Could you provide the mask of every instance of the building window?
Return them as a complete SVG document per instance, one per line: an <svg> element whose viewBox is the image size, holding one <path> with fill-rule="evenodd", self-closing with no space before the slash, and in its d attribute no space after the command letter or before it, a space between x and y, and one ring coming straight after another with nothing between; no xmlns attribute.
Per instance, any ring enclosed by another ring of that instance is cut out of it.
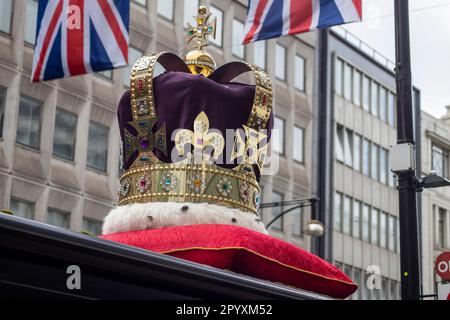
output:
<svg viewBox="0 0 450 320"><path fill-rule="evenodd" d="M67 229L69 228L69 223L70 213L68 212L63 211L55 209L48 209L47 222L48 224Z"/></svg>
<svg viewBox="0 0 450 320"><path fill-rule="evenodd" d="M449 151L435 145L432 145L432 170L436 172L438 174L444 177L448 177L449 157Z"/></svg>
<svg viewBox="0 0 450 320"><path fill-rule="evenodd" d="M344 150L345 160L345 164L349 166L353 166L353 132L347 129L345 131Z"/></svg>
<svg viewBox="0 0 450 320"><path fill-rule="evenodd" d="M292 214L293 221L292 226L292 235L296 237L302 238L303 236L304 224L303 226L304 212L303 208L297 208Z"/></svg>
<svg viewBox="0 0 450 320"><path fill-rule="evenodd" d="M363 172L364 175L369 176L370 174L370 143L367 139L363 139L363 151L362 156L363 164L362 168Z"/></svg>
<svg viewBox="0 0 450 320"><path fill-rule="evenodd" d="M172 0L158 0L157 3L157 14L171 21L173 20L174 5L174 1Z"/></svg>
<svg viewBox="0 0 450 320"><path fill-rule="evenodd" d="M364 272L364 277L363 282L364 280L362 287L362 300L369 300L370 298L370 291L368 286L367 285L368 281L370 281L369 278L372 274L367 272Z"/></svg>
<svg viewBox="0 0 450 320"><path fill-rule="evenodd" d="M10 201L10 210L12 211L13 215L29 219L33 219L34 211L34 204L30 202L24 200L20 200L15 198L11 198Z"/></svg>
<svg viewBox="0 0 450 320"><path fill-rule="evenodd" d="M352 233L353 237L358 238L360 238L361 237L360 232L360 228L361 220L360 222L361 206L361 202L356 200L353 200L352 220Z"/></svg>
<svg viewBox="0 0 450 320"><path fill-rule="evenodd" d="M25 26L25 33L24 38L25 42L31 45L34 45L36 41L36 28L37 22L38 2L35 0L27 0L25 15L26 13Z"/></svg>
<svg viewBox="0 0 450 320"><path fill-rule="evenodd" d="M362 270L357 268L355 268L353 278L355 282L358 286L358 289L352 297L355 299L360 300L362 295L361 292L361 286L362 288L365 284L362 283Z"/></svg>
<svg viewBox="0 0 450 320"><path fill-rule="evenodd" d="M387 112L388 114L387 105L387 91L384 87L380 87L379 96L380 101L379 102L379 112L380 120L384 122L387 122Z"/></svg>
<svg viewBox="0 0 450 320"><path fill-rule="evenodd" d="M215 38L210 37L210 42L215 45L219 47L222 47L223 24L223 11L211 5L210 8L210 12L213 16L217 18L216 27L216 34Z"/></svg>
<svg viewBox="0 0 450 320"><path fill-rule="evenodd" d="M29 146L33 148L39 149L40 143L40 129L41 107L41 103L31 98L20 96L19 109L18 122L17 129L16 142L23 145Z"/></svg>
<svg viewBox="0 0 450 320"><path fill-rule="evenodd" d="M379 106L379 85L374 81L372 81L371 84L371 112L374 116L378 116Z"/></svg>
<svg viewBox="0 0 450 320"><path fill-rule="evenodd" d="M362 170L361 169L361 144L362 138L360 135L356 134L354 134L353 139L353 168L358 171Z"/></svg>
<svg viewBox="0 0 450 320"><path fill-rule="evenodd" d="M379 149L380 153L380 161L379 165L380 169L379 168L380 182L383 183L387 183L388 175L388 152L386 149L382 148Z"/></svg>
<svg viewBox="0 0 450 320"><path fill-rule="evenodd" d="M344 196L343 213L343 233L348 234L350 234L351 230L351 198L347 196Z"/></svg>
<svg viewBox="0 0 450 320"><path fill-rule="evenodd" d="M381 281L381 300L388 300L388 279L387 279L383 277Z"/></svg>
<svg viewBox="0 0 450 320"><path fill-rule="evenodd" d="M391 187L395 187L395 175L391 170L390 166L389 165L390 161L389 159L390 155L388 152L387 156L388 170L388 185Z"/></svg>
<svg viewBox="0 0 450 320"><path fill-rule="evenodd" d="M5 107L6 93L6 89L1 87L0 88L0 139L3 135L3 127L4 121Z"/></svg>
<svg viewBox="0 0 450 320"><path fill-rule="evenodd" d="M132 68L135 62L144 55L143 51L137 49L130 46L129 48L128 55L128 66L124 68L123 69L123 84L128 87L130 84L130 79Z"/></svg>
<svg viewBox="0 0 450 320"><path fill-rule="evenodd" d="M344 129L342 126L338 125L337 125L337 129L335 141L335 155L337 160L341 162L344 162Z"/></svg>
<svg viewBox="0 0 450 320"><path fill-rule="evenodd" d="M300 91L305 92L305 79L306 73L305 62L305 58L302 57L298 55L296 55L294 59L295 68L294 77L294 87Z"/></svg>
<svg viewBox="0 0 450 320"><path fill-rule="evenodd" d="M387 221L388 217L386 213L382 212L380 215L380 246L384 248L387 248L387 244L388 230L387 231L388 224L387 226L388 222Z"/></svg>
<svg viewBox="0 0 450 320"><path fill-rule="evenodd" d="M279 79L284 81L286 77L286 48L278 44L276 44L275 49L275 76Z"/></svg>
<svg viewBox="0 0 450 320"><path fill-rule="evenodd" d="M348 100L352 100L352 67L347 64L345 64L344 67L344 97Z"/></svg>
<svg viewBox="0 0 450 320"><path fill-rule="evenodd" d="M183 1L184 6L183 11L184 18L183 23L183 27L187 27L188 22L192 25L196 25L196 21L193 17L198 15L199 0L190 0L188 1Z"/></svg>
<svg viewBox="0 0 450 320"><path fill-rule="evenodd" d="M0 32L3 32L9 34L11 33L11 27L12 7L12 0L2 0L0 3Z"/></svg>
<svg viewBox="0 0 450 320"><path fill-rule="evenodd" d="M371 215L371 229L370 236L372 245L373 244L378 244L379 242L379 231L378 224L379 214L379 210L374 208L372 208Z"/></svg>
<svg viewBox="0 0 450 320"><path fill-rule="evenodd" d="M266 42L265 40L262 40L254 42L254 64L264 70L266 67Z"/></svg>
<svg viewBox="0 0 450 320"><path fill-rule="evenodd" d="M395 240L396 238L396 218L393 216L389 216L388 219L389 220L388 225L388 246L389 250L394 252L396 248Z"/></svg>
<svg viewBox="0 0 450 320"><path fill-rule="evenodd" d="M103 78L108 80L112 80L113 73L112 70L102 70L104 71L99 71L94 74L98 75Z"/></svg>
<svg viewBox="0 0 450 320"><path fill-rule="evenodd" d="M343 93L342 87L343 85L343 80L342 82L343 74L343 61L339 59L336 59L335 74L335 92L340 95L344 94Z"/></svg>
<svg viewBox="0 0 450 320"><path fill-rule="evenodd" d="M270 228L281 231L283 230L283 224L284 220L282 215L281 217L274 221ZM284 198L283 194L279 193L280 192L273 191L272 194L272 201L273 203L278 202L283 202L283 198ZM284 211L283 206L272 207L272 220Z"/></svg>
<svg viewBox="0 0 450 320"><path fill-rule="evenodd" d="M390 290L389 296L389 300L397 300L398 298L398 285L396 281L391 280L389 283Z"/></svg>
<svg viewBox="0 0 450 320"><path fill-rule="evenodd" d="M335 201L334 220L334 227L336 231L342 232L342 197L343 197L341 193L336 192L335 195Z"/></svg>
<svg viewBox="0 0 450 320"><path fill-rule="evenodd" d="M294 126L293 135L293 159L298 162L303 163L304 161L304 131L303 129L296 126Z"/></svg>
<svg viewBox="0 0 450 320"><path fill-rule="evenodd" d="M282 155L284 155L284 147L285 127L285 122L284 120L280 118L275 116L274 119L274 129L278 131L276 131L279 137L278 139L274 139L273 142L272 147L273 145L273 151L278 153Z"/></svg>
<svg viewBox="0 0 450 320"><path fill-rule="evenodd" d="M147 5L147 0L131 0L134 2L142 6L146 7Z"/></svg>
<svg viewBox="0 0 450 320"><path fill-rule="evenodd" d="M355 69L354 68L353 81L353 102L356 104L354 105L360 106L361 104L361 73Z"/></svg>
<svg viewBox="0 0 450 320"><path fill-rule="evenodd" d="M439 208L438 213L438 247L440 248L444 248L445 246L445 225L446 219L445 221L446 212L447 211L442 208Z"/></svg>
<svg viewBox="0 0 450 320"><path fill-rule="evenodd" d="M363 108L365 111L369 111L370 109L370 80L368 77L364 76L362 86L364 87L362 88L363 94Z"/></svg>
<svg viewBox="0 0 450 320"><path fill-rule="evenodd" d="M244 23L241 22L235 19L233 19L232 30L232 52L235 56L239 58L244 59L245 55L245 47L241 44L245 36L244 32Z"/></svg>
<svg viewBox="0 0 450 320"><path fill-rule="evenodd" d="M378 180L379 176L379 172L378 168L379 164L378 163L379 152L379 148L376 144L372 143L371 146L371 178L377 180Z"/></svg>
<svg viewBox="0 0 450 320"><path fill-rule="evenodd" d="M99 235L101 234L102 226L102 222L97 220L92 219L83 217L82 226L82 231L84 231L94 235Z"/></svg>
<svg viewBox="0 0 450 320"><path fill-rule="evenodd" d="M59 157L69 160L73 160L75 151L75 143L76 133L77 117L76 115L58 108L57 107L55 118L55 125L53 145L53 154Z"/></svg>
<svg viewBox="0 0 450 320"><path fill-rule="evenodd" d="M369 218L370 214L370 208L368 205L364 204L363 203L362 212L362 239L366 241L369 241L370 226L370 222Z"/></svg>
<svg viewBox="0 0 450 320"><path fill-rule="evenodd" d="M89 125L88 143L87 162L87 166L101 171L106 171L107 165L108 139L109 132L107 127L98 123L91 121Z"/></svg>
<svg viewBox="0 0 450 320"><path fill-rule="evenodd" d="M395 95L391 92L389 92L388 95L388 122L390 126L395 127L396 112L395 103Z"/></svg>

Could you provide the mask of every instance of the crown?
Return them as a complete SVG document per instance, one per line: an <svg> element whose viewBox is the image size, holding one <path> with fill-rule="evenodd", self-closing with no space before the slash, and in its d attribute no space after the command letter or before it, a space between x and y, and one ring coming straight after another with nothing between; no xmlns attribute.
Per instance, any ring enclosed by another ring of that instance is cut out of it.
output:
<svg viewBox="0 0 450 320"><path fill-rule="evenodd" d="M118 116L121 139L121 174L118 201L119 206L136 203L169 202L210 203L256 214L260 201L260 191L259 180L265 159L273 121L272 110L272 87L270 79L264 71L255 66L242 62L233 62L216 69L215 61L210 54L203 51L209 35L214 36L215 22L205 7L200 7L196 18L197 27L188 26L186 30L188 43L195 39L194 50L188 53L184 61L174 54L167 52L148 54L138 59L133 65L130 82L130 90L123 95L118 108ZM255 85L232 82L237 76L248 72L253 75ZM154 78L153 73L156 63L162 64L166 72Z"/></svg>

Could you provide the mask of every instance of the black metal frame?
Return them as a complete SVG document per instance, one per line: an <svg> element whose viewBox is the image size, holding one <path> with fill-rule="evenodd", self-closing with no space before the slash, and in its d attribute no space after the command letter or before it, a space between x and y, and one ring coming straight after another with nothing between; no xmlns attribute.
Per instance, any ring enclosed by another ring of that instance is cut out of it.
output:
<svg viewBox="0 0 450 320"><path fill-rule="evenodd" d="M328 299L328 297L253 278L160 254L85 235L22 218L0 213L0 298L77 299L294 299L305 300ZM78 265L81 270L81 289L67 290L66 282L69 275L66 271L69 265Z"/></svg>

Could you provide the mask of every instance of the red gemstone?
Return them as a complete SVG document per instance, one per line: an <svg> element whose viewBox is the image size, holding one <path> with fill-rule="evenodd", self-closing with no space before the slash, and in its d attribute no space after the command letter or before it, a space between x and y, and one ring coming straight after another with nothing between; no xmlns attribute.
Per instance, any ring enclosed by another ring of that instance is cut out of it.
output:
<svg viewBox="0 0 450 320"><path fill-rule="evenodd" d="M137 82L137 87L138 91L142 91L143 90L144 82L142 79L139 79Z"/></svg>
<svg viewBox="0 0 450 320"><path fill-rule="evenodd" d="M145 189L146 185L146 181L144 179L140 181L140 187L144 189Z"/></svg>
<svg viewBox="0 0 450 320"><path fill-rule="evenodd" d="M266 95L263 95L262 100L262 104L265 105L266 105L267 97Z"/></svg>

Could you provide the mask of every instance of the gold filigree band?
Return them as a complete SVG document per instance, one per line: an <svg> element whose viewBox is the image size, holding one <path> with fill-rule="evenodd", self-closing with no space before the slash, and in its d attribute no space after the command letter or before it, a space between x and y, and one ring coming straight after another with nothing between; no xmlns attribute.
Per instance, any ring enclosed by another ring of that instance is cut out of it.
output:
<svg viewBox="0 0 450 320"><path fill-rule="evenodd" d="M176 202L213 203L239 209L246 212L257 213L260 201L260 189L256 180L243 173L234 170L224 169L213 164L208 165L202 164L198 165L184 164L160 164L137 167L129 170L123 174L120 180L119 197L118 205L124 205L134 203L157 202Z"/></svg>

